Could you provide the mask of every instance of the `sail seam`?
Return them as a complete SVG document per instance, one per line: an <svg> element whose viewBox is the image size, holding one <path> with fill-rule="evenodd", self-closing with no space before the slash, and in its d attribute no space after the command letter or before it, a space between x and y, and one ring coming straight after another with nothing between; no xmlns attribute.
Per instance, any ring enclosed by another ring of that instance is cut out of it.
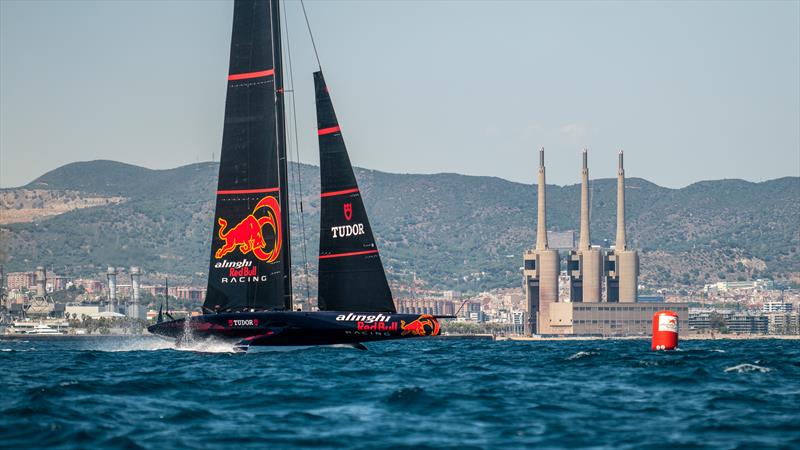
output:
<svg viewBox="0 0 800 450"><path fill-rule="evenodd" d="M322 193L320 195L322 198L334 196L343 195L353 193L358 193L360 189L356 188L352 188L352 189L341 190Z"/></svg>
<svg viewBox="0 0 800 450"><path fill-rule="evenodd" d="M330 134L338 132L340 132L340 127L338 126L333 126L335 127L331 127L320 129L318 131L318 135L323 135Z"/></svg>
<svg viewBox="0 0 800 450"><path fill-rule="evenodd" d="M227 79L231 81L236 80L249 79L270 76L274 75L274 69L270 69L268 70L236 74L230 74Z"/></svg>
<svg viewBox="0 0 800 450"><path fill-rule="evenodd" d="M333 258L353 256L373 254L377 254L379 250L375 249L376 250L372 250L355 252L342 253L325 255L320 255L318 259L328 259Z"/></svg>

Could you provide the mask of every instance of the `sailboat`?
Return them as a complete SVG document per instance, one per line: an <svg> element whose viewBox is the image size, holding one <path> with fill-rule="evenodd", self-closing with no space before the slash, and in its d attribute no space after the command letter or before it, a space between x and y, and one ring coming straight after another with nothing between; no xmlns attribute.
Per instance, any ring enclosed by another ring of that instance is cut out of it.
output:
<svg viewBox="0 0 800 450"><path fill-rule="evenodd" d="M216 338L231 341L236 350L242 351L265 346L305 346L342 344L364 349L364 342L436 335L441 331L438 318L432 315L398 314L393 299L327 86L321 71L314 73L321 179L321 205L318 289L318 311L293 311L286 143L279 0L235 0L225 115L206 298L200 315L166 321L160 316L159 322L147 328L151 333L178 339Z"/></svg>

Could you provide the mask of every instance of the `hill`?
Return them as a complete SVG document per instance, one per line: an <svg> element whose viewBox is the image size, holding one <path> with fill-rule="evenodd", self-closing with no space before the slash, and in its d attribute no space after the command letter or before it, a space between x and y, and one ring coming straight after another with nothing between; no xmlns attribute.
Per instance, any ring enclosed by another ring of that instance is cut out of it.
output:
<svg viewBox="0 0 800 450"><path fill-rule="evenodd" d="M111 161L72 163L47 173L26 186L0 191L6 216L23 205L28 209L59 209L55 215L35 215L12 223L0 220L0 239L8 270L27 270L42 263L68 275L96 273L111 263L118 266L140 265L152 274L165 273L200 279L205 278L217 163L201 163L168 170L153 170ZM414 275L427 287L473 291L520 284L521 253L535 242L535 186L494 178L453 174L413 175L355 169L390 277L396 283L409 283ZM638 178L627 179L627 217L629 242L642 250L642 281L648 285L665 287L758 277L797 280L800 275L800 178L792 177L754 183L738 180L703 181L681 189L667 189ZM615 230L615 179L599 179L592 182L592 236L594 244L612 244ZM319 232L319 190L318 167L294 164L289 172L301 175L309 262L313 272ZM548 187L548 223L550 230L577 230L580 188L576 185ZM294 263L302 265L301 233L296 209L291 217Z"/></svg>

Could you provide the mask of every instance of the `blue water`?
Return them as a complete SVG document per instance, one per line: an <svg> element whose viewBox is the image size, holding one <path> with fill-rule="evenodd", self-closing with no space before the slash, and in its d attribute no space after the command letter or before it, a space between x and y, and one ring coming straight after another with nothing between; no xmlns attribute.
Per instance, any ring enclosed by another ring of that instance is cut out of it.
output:
<svg viewBox="0 0 800 450"><path fill-rule="evenodd" d="M644 340L516 342L416 340L371 344L369 352L340 348L317 348L280 353L230 354L221 345L197 351L177 350L157 339L88 338L61 340L0 341L0 448L151 448L155 449L206 448L262 449L271 448L526 448L800 448L800 341L683 341L680 351L654 353Z"/></svg>

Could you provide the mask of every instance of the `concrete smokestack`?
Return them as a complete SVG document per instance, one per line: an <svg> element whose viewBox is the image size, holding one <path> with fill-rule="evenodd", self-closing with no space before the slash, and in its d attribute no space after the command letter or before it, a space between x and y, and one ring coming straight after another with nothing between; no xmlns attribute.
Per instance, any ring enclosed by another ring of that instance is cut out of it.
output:
<svg viewBox="0 0 800 450"><path fill-rule="evenodd" d="M537 185L537 234L535 250L524 253L524 275L526 287L526 297L529 315L526 327L526 334L556 334L560 332L554 327L550 317L550 305L558 301L558 279L560 268L560 259L558 251L548 248L546 217L546 186L544 156L544 147L539 152L539 165Z"/></svg>
<svg viewBox="0 0 800 450"><path fill-rule="evenodd" d="M544 250L548 248L548 244L546 226L546 197L544 153L544 148L542 147L539 153L539 164L537 186L537 231L536 250Z"/></svg>
<svg viewBox="0 0 800 450"><path fill-rule="evenodd" d="M627 248L625 224L625 175L623 161L623 152L619 151L618 164L617 203L617 224L615 248L609 261L613 262L613 273L609 274L607 287L608 301L633 302L638 301L638 287L639 261L638 252Z"/></svg>
<svg viewBox="0 0 800 450"><path fill-rule="evenodd" d="M581 250L588 250L591 244L589 220L589 192L588 185L589 181L588 162L588 153L586 149L584 149L582 155L583 164L581 174L581 201L580 224L580 239L578 249Z"/></svg>
<svg viewBox="0 0 800 450"><path fill-rule="evenodd" d="M132 290L132 298L130 310L128 312L128 316L137 319L143 318L140 304L141 276L141 269L138 267L131 267L130 269Z"/></svg>
<svg viewBox="0 0 800 450"><path fill-rule="evenodd" d="M36 295L39 297L45 297L46 293L46 274L44 266L38 266L35 271L36 291Z"/></svg>
<svg viewBox="0 0 800 450"><path fill-rule="evenodd" d="M625 175L623 163L623 152L621 149L618 156L617 198L617 223L615 247L615 251L622 251L626 250L625 214Z"/></svg>
<svg viewBox="0 0 800 450"><path fill-rule="evenodd" d="M602 253L597 249L591 248L590 223L589 175L588 166L588 152L585 148L582 154L581 187L580 236L578 248L570 254L569 270L570 282L570 301L575 302L601 302L602 290L602 274L603 260Z"/></svg>
<svg viewBox="0 0 800 450"><path fill-rule="evenodd" d="M117 312L116 298L117 282L116 277L117 273L115 268L110 266L107 271L108 287L108 295L109 307L112 312Z"/></svg>
<svg viewBox="0 0 800 450"><path fill-rule="evenodd" d="M130 270L131 274L132 288L132 299L135 304L138 304L140 299L140 292L141 270L139 267L131 267Z"/></svg>

